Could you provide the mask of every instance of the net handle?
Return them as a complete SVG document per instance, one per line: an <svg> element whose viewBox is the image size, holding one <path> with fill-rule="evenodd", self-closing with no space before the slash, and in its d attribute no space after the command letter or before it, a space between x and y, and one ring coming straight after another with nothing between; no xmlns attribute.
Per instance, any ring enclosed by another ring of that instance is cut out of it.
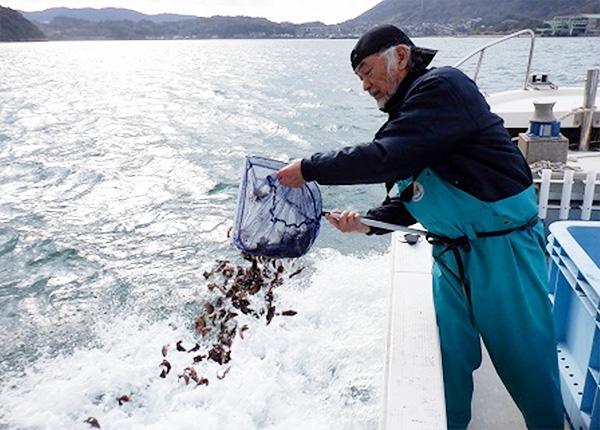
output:
<svg viewBox="0 0 600 430"><path fill-rule="evenodd" d="M388 223L361 216L359 219L360 222L368 226L383 229L389 231L396 231L406 233L419 235L425 237L428 235L428 232L423 230L407 227L396 224ZM330 212L323 212L323 215L327 214L338 220L339 220L340 216L339 214Z"/></svg>

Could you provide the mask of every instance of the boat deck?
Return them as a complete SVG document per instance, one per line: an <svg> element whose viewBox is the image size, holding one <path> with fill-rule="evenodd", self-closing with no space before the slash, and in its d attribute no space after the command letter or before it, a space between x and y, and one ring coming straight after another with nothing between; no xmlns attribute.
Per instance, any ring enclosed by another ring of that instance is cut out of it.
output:
<svg viewBox="0 0 600 430"><path fill-rule="evenodd" d="M561 128L575 128L580 126L581 116L576 114L569 114L582 107L584 87L557 88L553 89L549 87L546 89L525 89L501 92L489 95L486 98L495 113L502 117L506 128L510 129L515 128L527 128L529 120L533 113L534 107L534 102L555 102L553 109L553 114L561 121ZM600 127L600 114L596 113L594 117L594 127Z"/></svg>
<svg viewBox="0 0 600 430"><path fill-rule="evenodd" d="M492 364L489 355L482 344L482 353L483 358L481 367L474 374L474 383L475 387L472 405L472 420L467 430L527 430L523 417L508 393L497 374Z"/></svg>
<svg viewBox="0 0 600 430"><path fill-rule="evenodd" d="M575 168L583 172L594 171L592 172L600 173L600 151L585 151L587 152L569 151L567 158L567 165Z"/></svg>

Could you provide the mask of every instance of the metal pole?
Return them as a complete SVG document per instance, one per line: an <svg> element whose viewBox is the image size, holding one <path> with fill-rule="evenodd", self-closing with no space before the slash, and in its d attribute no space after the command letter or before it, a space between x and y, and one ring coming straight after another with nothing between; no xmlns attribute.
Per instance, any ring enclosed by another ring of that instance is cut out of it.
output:
<svg viewBox="0 0 600 430"><path fill-rule="evenodd" d="M584 101L582 119L580 131L579 151L589 151L589 145L593 124L593 119L595 111L595 105L600 69L591 69L587 71L586 84L584 92Z"/></svg>
<svg viewBox="0 0 600 430"><path fill-rule="evenodd" d="M485 50L482 50L479 57L475 73L473 78L473 82L474 80L476 83L482 63Z"/></svg>
<svg viewBox="0 0 600 430"><path fill-rule="evenodd" d="M530 34L531 40L529 52L527 65L525 77L525 81L523 85L523 89L526 90L528 89L529 78L530 76L533 56L535 37Z"/></svg>
<svg viewBox="0 0 600 430"><path fill-rule="evenodd" d="M360 217L360 222L368 226L379 228L389 231L396 231L418 235L423 236L427 236L428 232L423 230L417 229L395 224L380 221L369 218L364 217ZM323 212L330 215L334 218L339 219L339 214L330 212Z"/></svg>

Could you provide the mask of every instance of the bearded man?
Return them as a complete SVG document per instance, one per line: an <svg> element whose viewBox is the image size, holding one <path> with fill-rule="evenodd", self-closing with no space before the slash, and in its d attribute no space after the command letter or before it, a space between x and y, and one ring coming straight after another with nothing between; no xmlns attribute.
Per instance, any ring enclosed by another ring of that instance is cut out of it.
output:
<svg viewBox="0 0 600 430"><path fill-rule="evenodd" d="M360 38L351 54L352 67L362 84L389 118L370 142L322 153L292 162L276 174L284 186L297 187L310 180L326 185L385 183L389 193L382 205L369 211L367 216L382 221L406 226L419 222L432 234L434 265L432 269L435 307L440 336L448 429L466 429L470 421L473 386L472 372L481 364L480 339L485 344L497 372L523 415L529 429L563 429L564 423L554 331L547 291L547 271L544 250L543 228L537 217L537 202L530 169L504 128L502 119L492 113L475 83L460 71L451 67L427 68L437 51L417 47L399 28L387 25L374 28ZM326 216L340 231L379 234L384 232L362 224L356 212L343 211L338 217Z"/></svg>

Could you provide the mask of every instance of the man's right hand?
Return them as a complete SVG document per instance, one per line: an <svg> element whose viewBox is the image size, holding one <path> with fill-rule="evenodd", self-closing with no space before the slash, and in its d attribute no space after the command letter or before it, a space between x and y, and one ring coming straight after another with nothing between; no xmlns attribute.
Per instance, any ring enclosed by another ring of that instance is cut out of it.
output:
<svg viewBox="0 0 600 430"><path fill-rule="evenodd" d="M334 217L329 212L324 215L327 220L334 226L339 230L346 233L351 232L361 233L365 234L370 232L370 227L364 224L360 220L360 216L357 212L351 211L333 211Z"/></svg>
<svg viewBox="0 0 600 430"><path fill-rule="evenodd" d="M301 158L293 161L286 166L279 170L276 175L280 182L284 185L293 188L301 187L306 183L302 174L301 165Z"/></svg>

